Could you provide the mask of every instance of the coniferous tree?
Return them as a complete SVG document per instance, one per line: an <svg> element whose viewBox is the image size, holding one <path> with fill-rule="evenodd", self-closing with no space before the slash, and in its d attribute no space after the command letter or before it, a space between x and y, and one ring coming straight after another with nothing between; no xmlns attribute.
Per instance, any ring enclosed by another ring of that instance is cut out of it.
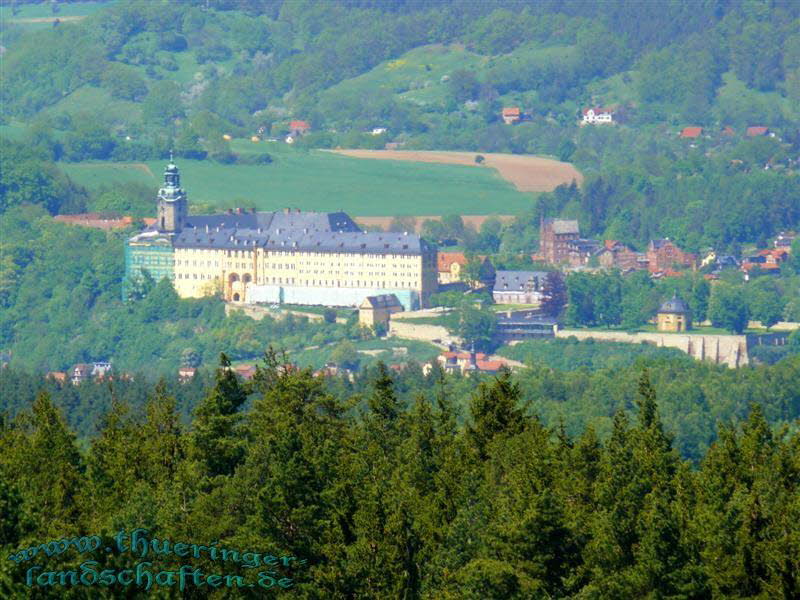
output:
<svg viewBox="0 0 800 600"><path fill-rule="evenodd" d="M21 436L16 436L18 446L10 464L12 472L19 474L16 483L25 500L25 504L30 514L36 534L42 536L62 536L78 531L81 526L80 498L83 481L83 463L75 441L75 436L68 428L60 411L54 406L48 393L43 391L37 395L30 412L21 419Z"/></svg>
<svg viewBox="0 0 800 600"><path fill-rule="evenodd" d="M510 371L506 370L490 384L482 382L473 396L470 404L471 422L466 428L467 436L481 460L488 456L488 446L496 436L504 435L509 437L521 432L525 428L526 420L523 409L518 406L520 399L520 390L518 385L512 381Z"/></svg>
<svg viewBox="0 0 800 600"><path fill-rule="evenodd" d="M221 475L231 475L244 458L246 441L241 425L242 416L238 411L247 399L247 393L240 383L225 353L220 355L220 365L216 373L214 386L195 410L193 441L196 455L202 464L202 472L211 478Z"/></svg>

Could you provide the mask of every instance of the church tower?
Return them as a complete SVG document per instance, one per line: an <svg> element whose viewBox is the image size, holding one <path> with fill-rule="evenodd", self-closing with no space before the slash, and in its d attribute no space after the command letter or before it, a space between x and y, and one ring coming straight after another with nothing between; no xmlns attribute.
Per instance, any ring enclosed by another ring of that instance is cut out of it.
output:
<svg viewBox="0 0 800 600"><path fill-rule="evenodd" d="M170 154L170 161L164 172L164 184L159 190L157 204L157 228L160 233L179 233L186 224L188 209L186 192L180 186L180 173Z"/></svg>

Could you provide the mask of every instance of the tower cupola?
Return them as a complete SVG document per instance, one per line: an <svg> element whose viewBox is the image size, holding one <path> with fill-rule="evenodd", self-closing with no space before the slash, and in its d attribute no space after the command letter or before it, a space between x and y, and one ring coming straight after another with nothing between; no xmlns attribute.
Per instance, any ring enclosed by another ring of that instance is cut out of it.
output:
<svg viewBox="0 0 800 600"><path fill-rule="evenodd" d="M178 167L174 164L172 153L170 153L170 161L164 172L164 185L158 190L157 209L157 226L159 231L163 233L178 233L185 227L188 213L188 204L186 192L180 187L180 173Z"/></svg>

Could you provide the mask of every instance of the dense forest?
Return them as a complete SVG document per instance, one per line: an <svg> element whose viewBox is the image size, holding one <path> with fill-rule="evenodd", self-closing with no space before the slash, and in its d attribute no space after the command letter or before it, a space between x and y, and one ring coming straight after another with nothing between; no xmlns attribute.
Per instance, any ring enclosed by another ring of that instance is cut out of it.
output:
<svg viewBox="0 0 800 600"><path fill-rule="evenodd" d="M461 403L443 372L433 373L430 386L404 402L388 370L380 364L356 391L339 396L308 371L284 370L277 356L268 354L252 384L242 384L223 362L185 426L177 400L164 382L148 390L143 411L114 395L96 434L81 448L48 391L41 389L27 411L0 421L0 542L5 560L0 563L0 589L4 598L146 597L147 582L160 597L261 597L267 585L300 598L634 598L793 598L800 594L800 487L800 434L787 428L772 430L755 395L743 404L746 419L738 426L720 425L717 438L695 464L681 459L659 412L660 397L647 369L629 370L620 378L632 416L614 409L609 434L600 438L592 426L571 434L562 426L545 426L524 404L522 386L507 373L479 384ZM153 545L151 554L113 542L135 532L149 540L171 540L175 546ZM184 564L199 577L178 592L178 571ZM108 551L79 544L78 537L95 535ZM184 560L186 544L202 545L207 550ZM764 398L781 394L774 381L761 390ZM241 549L221 559L209 547ZM691 398L692 382L670 378ZM48 540L77 540L59 551ZM232 575L230 580L205 578L214 572Z"/></svg>

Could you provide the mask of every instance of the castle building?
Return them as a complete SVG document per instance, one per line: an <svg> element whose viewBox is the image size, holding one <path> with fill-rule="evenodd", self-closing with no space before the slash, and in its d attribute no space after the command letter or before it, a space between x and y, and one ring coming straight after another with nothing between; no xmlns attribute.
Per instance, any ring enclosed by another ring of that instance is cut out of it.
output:
<svg viewBox="0 0 800 600"><path fill-rule="evenodd" d="M303 212L297 209L270 212L236 209L221 214L188 216L187 194L180 186L179 170L171 160L165 171L165 184L158 192L156 224L128 240L126 247L126 298L135 282L143 277L146 270L156 281L166 277L171 280L180 297L199 297L220 292L227 302L309 304L335 306L359 306L365 297L393 293L407 311L427 305L429 295L437 290L436 249L414 234L400 233L363 232L348 215L342 212Z"/></svg>

